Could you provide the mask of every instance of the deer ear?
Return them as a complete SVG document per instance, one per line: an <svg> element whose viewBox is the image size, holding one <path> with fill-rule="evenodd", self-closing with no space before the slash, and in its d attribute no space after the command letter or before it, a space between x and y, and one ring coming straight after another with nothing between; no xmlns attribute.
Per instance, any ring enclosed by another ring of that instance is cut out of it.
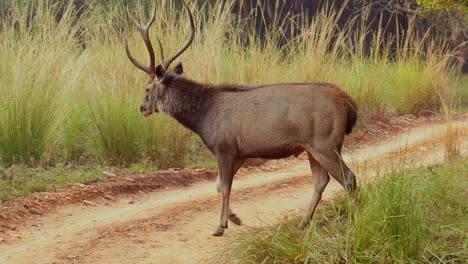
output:
<svg viewBox="0 0 468 264"><path fill-rule="evenodd" d="M160 80L164 79L166 72L163 66L162 65L158 65L155 70L156 74L156 78L157 76L158 80Z"/></svg>
<svg viewBox="0 0 468 264"><path fill-rule="evenodd" d="M183 74L183 67L181 62L177 62L177 63L174 68L174 70L173 68L174 73L179 74Z"/></svg>

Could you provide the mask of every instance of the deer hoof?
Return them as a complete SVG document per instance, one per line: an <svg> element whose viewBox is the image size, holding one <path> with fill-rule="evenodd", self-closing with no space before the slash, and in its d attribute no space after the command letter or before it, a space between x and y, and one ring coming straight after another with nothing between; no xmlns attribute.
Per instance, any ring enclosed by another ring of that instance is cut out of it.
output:
<svg viewBox="0 0 468 264"><path fill-rule="evenodd" d="M233 214L229 215L229 220L235 224L239 226L242 225L242 222L240 218L235 215L237 214Z"/></svg>
<svg viewBox="0 0 468 264"><path fill-rule="evenodd" d="M211 235L216 236L222 236L224 234L224 230L223 228L219 228Z"/></svg>

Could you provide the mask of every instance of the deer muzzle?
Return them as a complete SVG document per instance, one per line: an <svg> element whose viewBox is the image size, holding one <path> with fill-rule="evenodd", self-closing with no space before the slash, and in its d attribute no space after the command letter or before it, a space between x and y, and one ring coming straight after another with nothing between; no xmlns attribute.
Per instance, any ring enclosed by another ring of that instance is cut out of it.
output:
<svg viewBox="0 0 468 264"><path fill-rule="evenodd" d="M147 117L152 114L152 111L148 110L146 106L142 105L140 107L140 112L145 116L143 117Z"/></svg>

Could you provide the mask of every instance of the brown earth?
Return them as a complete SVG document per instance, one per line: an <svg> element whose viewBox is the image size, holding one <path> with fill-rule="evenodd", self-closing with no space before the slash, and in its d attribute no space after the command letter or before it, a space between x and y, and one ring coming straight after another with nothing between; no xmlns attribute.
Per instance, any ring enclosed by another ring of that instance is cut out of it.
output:
<svg viewBox="0 0 468 264"><path fill-rule="evenodd" d="M211 233L216 227L219 217L219 198L211 181L215 178L217 172L203 169L190 171L182 170L171 170L149 174L136 173L116 176L111 175L109 180L91 185L75 185L65 190L49 193L38 193L25 198L10 201L11 205L0 209L0 219L3 229L0 233L0 263L203 263L209 260L216 262L214 256L225 248L230 238L249 227L265 226L301 214L308 203L312 192L313 182L307 160L297 159L293 160L268 162L258 168L243 168L234 180L232 199L233 209L243 220L245 226L228 229L224 237L218 238L212 237ZM372 178L378 168L401 164L403 155L405 164L409 166L427 165L444 160L446 125L439 120L417 119L408 116L395 120L381 123L367 131L355 133L353 144L349 144L344 158L357 175L361 184ZM468 155L468 116L464 115L452 123L461 155ZM328 200L342 188L334 181L328 185L323 199ZM374 142L364 147L360 146L363 142ZM399 133L383 133L392 130Z"/></svg>

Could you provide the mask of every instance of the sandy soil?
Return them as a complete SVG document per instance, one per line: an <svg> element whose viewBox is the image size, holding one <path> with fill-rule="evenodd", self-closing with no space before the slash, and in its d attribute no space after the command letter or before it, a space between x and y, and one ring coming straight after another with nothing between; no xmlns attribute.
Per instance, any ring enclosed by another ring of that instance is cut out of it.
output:
<svg viewBox="0 0 468 264"><path fill-rule="evenodd" d="M220 202L215 189L214 182L203 181L183 186L179 184L160 185L151 192L141 192L144 188L137 188L126 196L112 197L77 203L55 205L54 211L30 218L23 224L0 232L0 263L197 263L216 262L216 255L228 246L229 239L246 228L270 225L301 214L311 198L313 181L307 160L298 160L289 161L278 168L270 167L268 171L243 169L234 181L231 202L233 209L243 220L244 226L238 227L231 225L223 237L212 237L211 233L215 230L219 219ZM445 124L427 124L390 137L375 144L364 148L348 149L344 157L350 168L357 174L359 182L368 182L376 173L388 167L403 163L407 166L429 165L444 160L445 142L447 129ZM458 148L462 155L468 155L468 119L454 121L452 127L456 135ZM324 200L332 199L335 194L344 190L332 180L324 192ZM216 173L207 171L206 179L212 179ZM134 184L138 176L127 179ZM76 188L86 188L86 186L76 186ZM107 196L103 190L102 198Z"/></svg>

